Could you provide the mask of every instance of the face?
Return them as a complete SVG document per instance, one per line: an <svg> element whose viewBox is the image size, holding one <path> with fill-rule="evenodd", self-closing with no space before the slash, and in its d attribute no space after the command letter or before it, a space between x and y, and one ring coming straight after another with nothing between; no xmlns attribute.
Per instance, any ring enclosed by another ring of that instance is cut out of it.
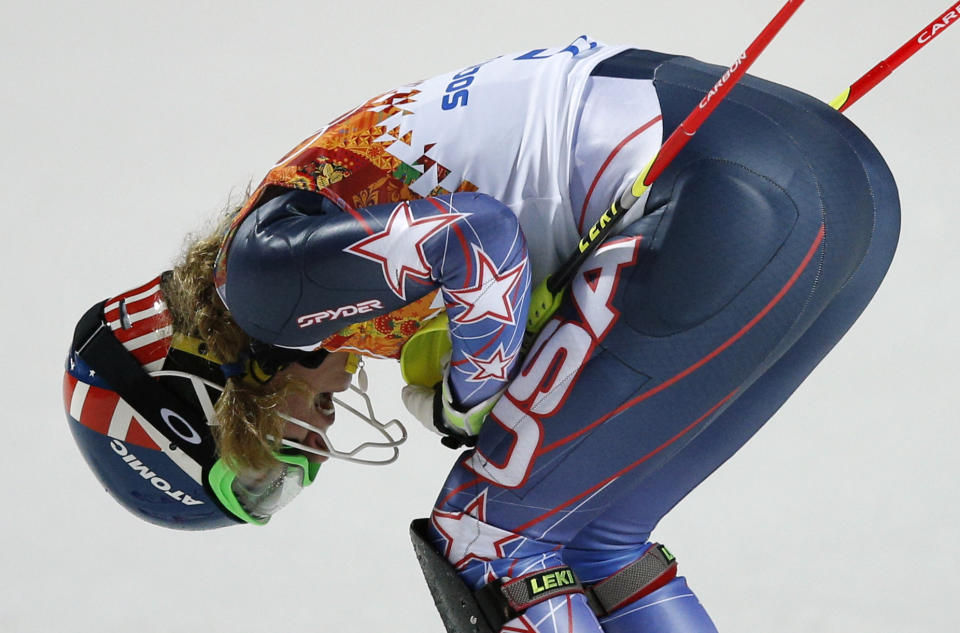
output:
<svg viewBox="0 0 960 633"><path fill-rule="evenodd" d="M303 421L325 432L334 422L335 414L331 393L345 391L351 383L352 375L345 370L349 356L348 352L334 352L329 354L317 368L310 369L295 363L280 371L277 376L292 376L306 383L310 388L310 394L294 393L282 404L282 412ZM319 434L305 429L287 421L283 437L316 449L325 450L328 448ZM308 453L308 458L312 461L323 462L328 458Z"/></svg>

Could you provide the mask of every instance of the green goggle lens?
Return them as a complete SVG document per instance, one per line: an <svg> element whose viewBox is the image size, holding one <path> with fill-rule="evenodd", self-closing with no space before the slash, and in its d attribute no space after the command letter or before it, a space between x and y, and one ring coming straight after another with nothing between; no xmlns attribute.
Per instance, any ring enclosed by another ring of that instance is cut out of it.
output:
<svg viewBox="0 0 960 633"><path fill-rule="evenodd" d="M208 481L213 492L224 506L234 515L246 522L257 525L265 525L273 515L293 499L304 488L312 484L321 464L309 461L304 455L274 452L277 464L264 471L235 472L222 460L217 460L209 472Z"/></svg>

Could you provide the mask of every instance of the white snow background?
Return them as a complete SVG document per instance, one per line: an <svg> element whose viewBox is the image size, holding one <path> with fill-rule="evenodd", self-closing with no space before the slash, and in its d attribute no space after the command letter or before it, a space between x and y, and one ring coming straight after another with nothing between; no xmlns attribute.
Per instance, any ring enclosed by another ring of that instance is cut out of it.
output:
<svg viewBox="0 0 960 633"><path fill-rule="evenodd" d="M413 434L398 463L387 470L336 464L324 467L319 483L265 528L236 527L209 533L176 533L141 523L104 494L72 443L61 404L62 365L75 321L94 302L141 283L171 264L185 237L300 140L335 116L387 89L509 52L565 44L583 32L604 41L685 54L724 65L731 63L780 7L779 0L635 2L273 2L4 2L0 4L0 199L2 203L2 391L4 407L0 630L6 632L334 631L442 633L405 532L410 519L427 514L453 457L400 408L398 371L387 362L370 371L379 409L407 421ZM684 573L723 632L894 632L959 630L958 465L958 323L957 101L960 28L948 31L847 112L882 150L899 182L904 216L900 250L885 283L861 320L757 437L668 516L654 536L677 554ZM945 9L946 0L809 0L752 69L753 73L829 100Z"/></svg>

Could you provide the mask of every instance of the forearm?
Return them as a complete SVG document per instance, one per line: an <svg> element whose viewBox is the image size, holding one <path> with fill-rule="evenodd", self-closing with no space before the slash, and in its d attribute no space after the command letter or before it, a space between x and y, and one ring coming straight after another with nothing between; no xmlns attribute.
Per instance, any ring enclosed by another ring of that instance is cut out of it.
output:
<svg viewBox="0 0 960 633"><path fill-rule="evenodd" d="M439 274L449 321L452 349L448 380L456 404L467 408L490 397L501 390L513 375L522 338L528 304L530 273L525 240L516 218L508 208L489 196L459 194L433 203L441 206L449 201L452 212L470 212L452 227L446 240L436 242L428 253L438 264Z"/></svg>

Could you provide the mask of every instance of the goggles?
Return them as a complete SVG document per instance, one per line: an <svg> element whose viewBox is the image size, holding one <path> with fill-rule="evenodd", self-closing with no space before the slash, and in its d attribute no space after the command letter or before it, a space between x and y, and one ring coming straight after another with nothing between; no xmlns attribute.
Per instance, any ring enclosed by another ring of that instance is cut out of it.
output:
<svg viewBox="0 0 960 633"><path fill-rule="evenodd" d="M236 516L251 524L260 525L267 523L272 516L290 502L305 488L313 483L320 466L319 462L311 462L303 455L274 452L276 464L266 471L234 471L221 459L214 464L208 476L208 482L213 492L224 506Z"/></svg>

